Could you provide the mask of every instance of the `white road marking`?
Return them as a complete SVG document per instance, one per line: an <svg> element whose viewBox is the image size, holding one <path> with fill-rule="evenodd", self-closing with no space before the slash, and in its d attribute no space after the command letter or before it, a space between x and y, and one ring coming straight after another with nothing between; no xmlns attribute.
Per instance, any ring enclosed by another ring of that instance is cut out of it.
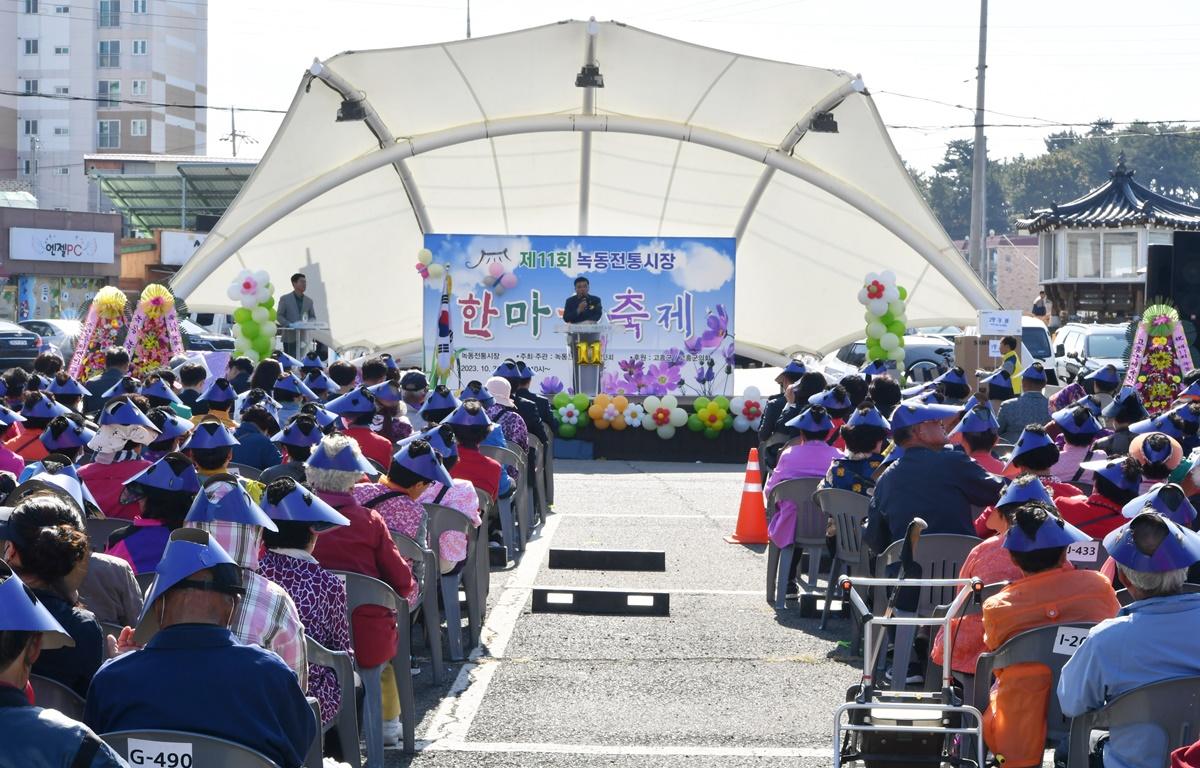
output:
<svg viewBox="0 0 1200 768"><path fill-rule="evenodd" d="M452 743L440 741L435 743L417 743L418 750L482 753L530 753L629 756L677 756L722 757L832 758L832 747L797 747L789 748L767 747L724 747L681 745L614 745L490 742L466 742Z"/></svg>
<svg viewBox="0 0 1200 768"><path fill-rule="evenodd" d="M687 519L737 519L738 515L712 515L690 514L652 514L630 513L564 513L561 517L570 518L631 518L652 520L663 519L672 519L676 520Z"/></svg>
<svg viewBox="0 0 1200 768"><path fill-rule="evenodd" d="M536 585L532 588L562 591L570 591L575 590L621 592L629 593L666 592L672 595L706 595L729 596L762 596L765 600L765 590L678 589L670 587L625 586L601 587L556 584L558 585Z"/></svg>

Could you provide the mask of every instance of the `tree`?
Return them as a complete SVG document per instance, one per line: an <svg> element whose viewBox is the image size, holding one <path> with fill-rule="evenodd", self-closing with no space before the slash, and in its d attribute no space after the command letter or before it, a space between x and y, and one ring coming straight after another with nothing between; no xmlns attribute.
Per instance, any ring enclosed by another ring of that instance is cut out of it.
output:
<svg viewBox="0 0 1200 768"><path fill-rule="evenodd" d="M942 162L937 165L928 181L927 201L952 239L964 239L970 235L970 222L973 145L970 140L955 140L949 142ZM1006 232L1009 228L1008 208L1004 192L999 180L1001 168L997 163L989 162L987 176L987 227L998 232Z"/></svg>

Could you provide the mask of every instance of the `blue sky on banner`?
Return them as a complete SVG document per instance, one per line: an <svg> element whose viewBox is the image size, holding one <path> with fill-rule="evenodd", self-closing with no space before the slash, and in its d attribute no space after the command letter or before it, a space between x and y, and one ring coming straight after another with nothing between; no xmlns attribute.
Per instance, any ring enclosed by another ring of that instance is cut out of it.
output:
<svg viewBox="0 0 1200 768"><path fill-rule="evenodd" d="M539 376L555 375L567 383L572 378L561 316L563 304L572 293L574 277L588 276L592 295L601 298L606 320L612 324L606 355L606 372L617 372L619 360L643 355L648 365L660 360L667 349L683 350L689 360L680 374L691 376L697 357L716 355L718 366L723 365L721 341L733 342L735 241L727 238L668 238L541 236L430 235L424 240L436 264L446 265L454 281L449 313L463 380L483 379L506 357L522 357ZM441 279L425 281L423 310L426 359L437 342L437 316L442 286Z"/></svg>

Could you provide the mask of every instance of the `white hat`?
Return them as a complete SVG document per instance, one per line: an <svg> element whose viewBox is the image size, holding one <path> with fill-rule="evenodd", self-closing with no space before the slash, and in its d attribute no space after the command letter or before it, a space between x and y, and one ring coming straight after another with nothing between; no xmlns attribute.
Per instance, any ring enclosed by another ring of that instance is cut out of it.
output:
<svg viewBox="0 0 1200 768"><path fill-rule="evenodd" d="M485 387L492 396L496 403L506 407L515 407L511 397L511 385L507 380L502 378L493 376L485 382Z"/></svg>

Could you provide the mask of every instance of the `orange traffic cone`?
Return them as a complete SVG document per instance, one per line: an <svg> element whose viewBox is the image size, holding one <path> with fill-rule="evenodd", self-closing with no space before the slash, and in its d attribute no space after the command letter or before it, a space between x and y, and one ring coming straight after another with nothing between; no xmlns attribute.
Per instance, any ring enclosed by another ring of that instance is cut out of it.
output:
<svg viewBox="0 0 1200 768"><path fill-rule="evenodd" d="M761 476L759 468L757 448L751 447L747 462L744 486L736 529L732 535L725 537L726 542L745 544L767 544L768 540L766 513L763 500Z"/></svg>

